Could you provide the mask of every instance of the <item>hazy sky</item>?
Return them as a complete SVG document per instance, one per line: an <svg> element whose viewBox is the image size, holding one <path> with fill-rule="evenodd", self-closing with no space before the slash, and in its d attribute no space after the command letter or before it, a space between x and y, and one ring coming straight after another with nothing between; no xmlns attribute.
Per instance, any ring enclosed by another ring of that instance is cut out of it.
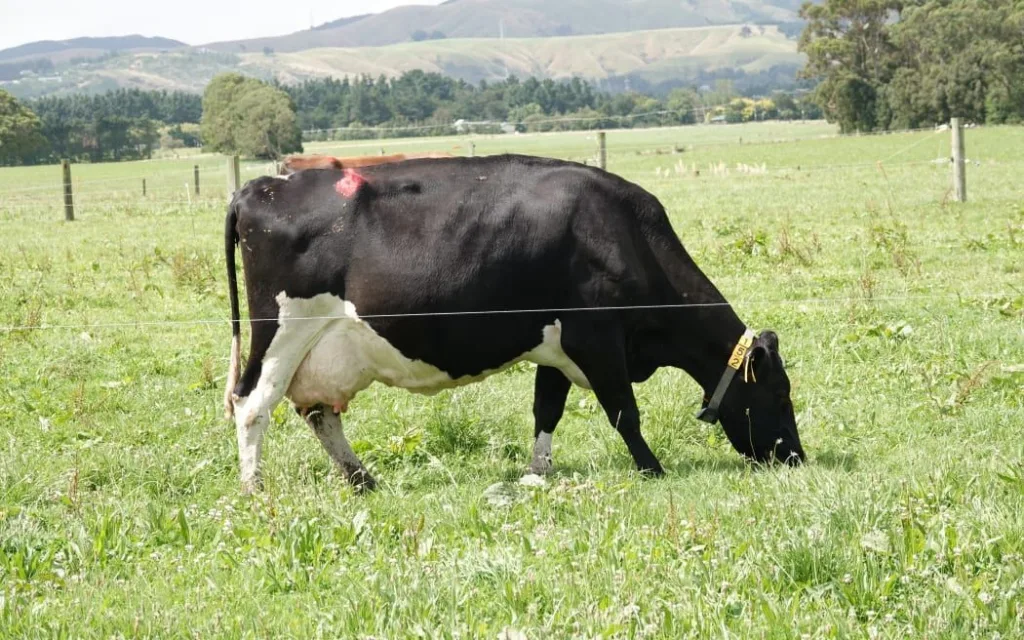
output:
<svg viewBox="0 0 1024 640"><path fill-rule="evenodd" d="M312 24L319 24L345 16L382 11L397 6L416 4L439 4L441 0L259 0L176 0L155 2L143 0L60 0L42 1L0 0L0 49L38 40L58 40L87 36L107 36L135 34L173 38L194 45L217 41L285 34L310 27L312 11Z"/></svg>

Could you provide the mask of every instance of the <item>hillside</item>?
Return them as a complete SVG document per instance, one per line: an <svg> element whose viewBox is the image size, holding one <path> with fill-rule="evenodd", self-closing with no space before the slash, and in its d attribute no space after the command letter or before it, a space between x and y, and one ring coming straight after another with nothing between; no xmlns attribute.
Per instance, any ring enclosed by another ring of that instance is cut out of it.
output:
<svg viewBox="0 0 1024 640"><path fill-rule="evenodd" d="M117 87L201 91L213 76L224 71L237 71L259 78L291 83L310 78L362 74L394 76L414 68L437 72L475 82L484 79L502 79L509 73L522 77L561 78L579 76L617 89L627 76L635 88L709 81L716 77L755 78L792 78L804 59L796 50L796 43L773 26L733 26L669 29L574 37L436 40L379 47L314 49L300 52L273 54L255 53L233 54L188 49L118 55L65 68L54 78L26 78L4 83L4 88L21 97L77 92L95 92Z"/></svg>
<svg viewBox="0 0 1024 640"><path fill-rule="evenodd" d="M730 69L756 74L777 65L796 67L803 61L793 41L788 39L775 27L722 26L716 27L669 29L573 37L486 39L452 39L367 48L326 48L272 55L246 54L241 56L241 66L257 75L274 75L283 82L297 82L305 78L362 74L394 76L414 68L462 78L475 83L484 79L502 79L508 73L522 77L533 76L558 79L579 76L592 80L630 76L656 83L675 77L681 80L705 73Z"/></svg>
<svg viewBox="0 0 1024 640"><path fill-rule="evenodd" d="M34 42L2 50L0 50L0 63L13 63L27 60L46 59L55 64L71 61L76 58L95 58L115 52L150 50L166 50L189 46L182 42L166 38L134 35L111 37L85 37L59 41L46 40Z"/></svg>
<svg viewBox="0 0 1024 640"><path fill-rule="evenodd" d="M799 22L798 10L802 0L451 0L438 6L404 6L380 13L347 18L284 36L206 44L203 48L230 53L260 52L267 48L279 52L295 52L314 48L382 46L412 41L418 37L471 38L498 38L502 28L506 37L521 38L601 34L670 28L748 23L757 24L792 25Z"/></svg>

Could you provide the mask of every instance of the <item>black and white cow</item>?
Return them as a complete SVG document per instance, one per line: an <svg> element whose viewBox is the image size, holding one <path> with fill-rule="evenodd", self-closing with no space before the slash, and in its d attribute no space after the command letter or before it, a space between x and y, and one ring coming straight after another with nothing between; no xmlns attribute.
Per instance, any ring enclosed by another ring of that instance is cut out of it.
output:
<svg viewBox="0 0 1024 640"><path fill-rule="evenodd" d="M639 186L596 168L553 159L504 155L475 158L419 159L353 170L315 169L249 181L230 202L225 234L233 335L224 410L236 423L243 488L248 492L260 486L260 451L270 413L285 396L292 401L340 469L357 488L372 488L375 482L346 441L339 417L356 394L375 382L426 394L478 381L523 360L537 363L534 400L535 438L531 472L546 473L551 467L551 443L572 383L593 391L641 471L660 476L663 468L641 434L639 414L631 383L644 381L664 365L682 368L705 389L704 421L720 421L735 450L757 461L782 460L794 465L804 459L790 398L790 385L773 331L755 337L685 251L658 200ZM234 254L237 244L242 257L251 328L250 359L241 375L239 306Z"/></svg>

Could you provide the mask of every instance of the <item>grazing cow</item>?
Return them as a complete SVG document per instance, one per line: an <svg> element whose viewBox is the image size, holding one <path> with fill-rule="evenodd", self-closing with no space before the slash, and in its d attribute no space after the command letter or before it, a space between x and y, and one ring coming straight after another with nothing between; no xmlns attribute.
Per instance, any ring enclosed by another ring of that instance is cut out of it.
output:
<svg viewBox="0 0 1024 640"><path fill-rule="evenodd" d="M397 154L376 156L340 157L321 155L292 155L285 158L281 166L281 175L288 175L304 169L333 169L342 170L346 168L351 169L405 161L410 159L429 158L449 158L455 156L446 152L424 152L418 153Z"/></svg>
<svg viewBox="0 0 1024 640"><path fill-rule="evenodd" d="M561 417L571 383L592 390L642 472L660 476L663 468L641 434L639 413L631 383L645 381L661 366L685 369L706 392L700 419L721 423L734 449L753 460L798 463L804 459L776 334L768 330L755 337L690 257L673 230L661 203L645 190L613 174L571 162L507 154L491 157L414 160L353 170L317 169L249 181L232 199L226 219L225 239L233 334L224 410L236 423L243 489L258 489L261 445L272 409L287 396L347 478L359 489L373 488L375 482L347 443L339 417L359 391L376 382L425 394L475 382L524 360L537 364L533 408L535 435L531 473L550 471L552 434ZM240 322L234 251L237 245L242 257L251 328L250 359L240 373Z"/></svg>

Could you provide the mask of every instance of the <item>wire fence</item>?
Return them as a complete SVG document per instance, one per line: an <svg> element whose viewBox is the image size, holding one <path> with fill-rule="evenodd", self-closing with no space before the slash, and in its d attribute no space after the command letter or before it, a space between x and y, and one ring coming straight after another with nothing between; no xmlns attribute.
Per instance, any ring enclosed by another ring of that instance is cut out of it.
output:
<svg viewBox="0 0 1024 640"><path fill-rule="evenodd" d="M777 138L756 130L748 140L714 139L685 141L694 126L671 130L682 139L660 135L650 140L636 140L634 129L609 132L606 153L610 170L655 189L697 178L755 178L760 175L790 175L826 172L871 171L918 171L927 165L938 169L950 163L948 134L944 128L925 128L870 134L826 134L814 132ZM73 178L76 210L83 216L95 211L113 215L194 215L198 208L223 207L229 195L231 171L223 158L167 161L190 164L179 168L162 167L159 163L136 163L139 172L132 175ZM363 319L478 316L605 311L652 311L672 309L719 307L839 306L853 304L903 304L930 301L991 301L1021 295L1017 292L964 292L946 291L903 295L759 299L714 303L546 309L492 309L488 310L367 315ZM549 134L394 141L397 149L412 144L432 144L439 150L478 143L482 154L510 151L595 163L599 159L598 136L592 132L551 134L563 137L558 145L547 144ZM0 335L49 330L79 330L226 325L229 318L148 318L115 321L47 322L40 320L0 325ZM0 188L0 222L21 220L63 207L63 183L57 182ZM817 150L817 156L830 158L855 152L869 160L840 163L792 163L792 148L776 154L777 145L798 145L811 141L864 139L868 141L890 136L893 142L880 147L869 141L869 148L838 147ZM251 162L240 165L240 177L249 178L274 172L273 162ZM971 160L1024 165L1024 160L990 160L979 154ZM378 142L338 145L338 149L377 147ZM290 320L331 321L344 316L317 316ZM244 322L277 322L277 318L249 318ZM196 194L195 176L198 170L201 188ZM102 165L103 171L111 171L111 165ZM708 127L699 133L708 136Z"/></svg>
<svg viewBox="0 0 1024 640"><path fill-rule="evenodd" d="M620 168L625 176L639 181L671 179L680 175L697 174L704 176L750 175L874 168L880 163L890 167L911 167L948 162L947 136L939 135L942 130L920 128L873 134L821 134L730 140L652 142L647 140L633 141L632 130L613 131L606 152L611 171ZM152 208L167 205L222 205L229 195L229 172L224 162L204 157L194 165L179 169L162 169L152 163L136 163L131 167L140 171L132 175L89 178L72 177L71 183L75 208L110 210L125 206ZM902 136L914 136L910 143L875 160L849 163L780 165L765 147L771 145L791 145L814 140ZM480 141L480 153L521 152L597 164L600 155L594 131L583 135L562 133L563 138L557 146L544 144L546 134L529 134ZM0 185L0 220L5 212L28 212L36 208L58 208L64 205L64 184L54 183L7 187ZM402 141L395 146L404 148L407 143L426 144L433 142L435 150L474 145L474 138ZM274 162L250 162L240 166L243 180L274 172ZM929 158L906 159L908 153L927 146L930 141L935 144ZM337 147L339 151L373 147L377 145L358 144ZM694 127L684 127L672 130L683 139ZM668 160L671 164L649 167L642 165ZM199 186L194 183L197 172L201 178Z"/></svg>
<svg viewBox="0 0 1024 640"><path fill-rule="evenodd" d="M953 292L929 294L907 294L896 296L864 296L761 299L700 303L549 308L505 309L368 314L358 316L359 320L450 318L462 317L517 316L600 312L655 311L736 307L750 308L760 306L772 307L791 306L801 307L822 306L838 307L847 304L859 304L874 305L883 303L930 302L940 301L955 302L997 300L1020 294L1016 292ZM165 319L142 319L105 322L58 323L54 324L41 323L0 326L0 334L50 330L87 330L226 325L233 323L228 317L213 318ZM349 315L288 316L287 323L354 319ZM242 323L281 322L279 317L242 318Z"/></svg>

